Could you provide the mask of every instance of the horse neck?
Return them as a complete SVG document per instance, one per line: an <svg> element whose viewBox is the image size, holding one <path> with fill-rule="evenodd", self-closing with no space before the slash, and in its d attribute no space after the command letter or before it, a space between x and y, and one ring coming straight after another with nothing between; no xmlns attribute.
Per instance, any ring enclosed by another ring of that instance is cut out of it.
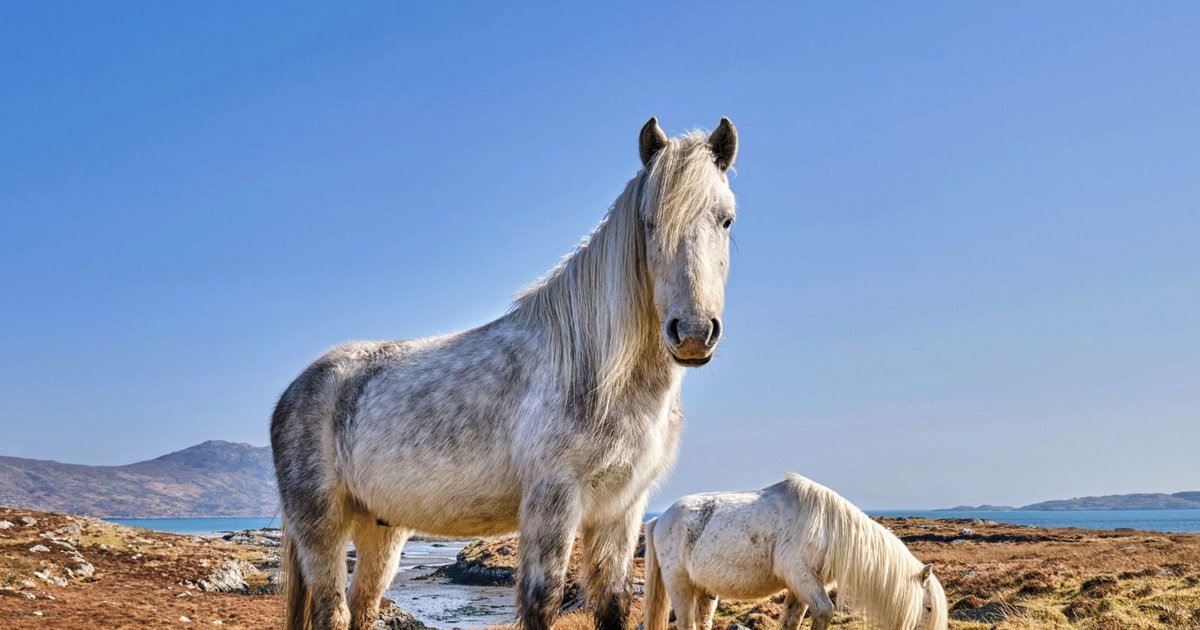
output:
<svg viewBox="0 0 1200 630"><path fill-rule="evenodd" d="M663 349L646 258L646 239L637 204L644 178L640 176L631 181L599 227L543 280L519 297L514 313L545 338L552 369L558 373L570 398L601 414L630 401L651 403L654 397L668 394L678 379L672 378L673 367Z"/></svg>
<svg viewBox="0 0 1200 630"><path fill-rule="evenodd" d="M921 600L920 588L909 578L920 570L921 564L897 538L833 491L806 480L790 479L785 484L798 493L801 512L820 516L807 520L805 536L827 539L825 577L838 583L839 592L843 592L852 607L865 613L884 627L909 627L919 613Z"/></svg>

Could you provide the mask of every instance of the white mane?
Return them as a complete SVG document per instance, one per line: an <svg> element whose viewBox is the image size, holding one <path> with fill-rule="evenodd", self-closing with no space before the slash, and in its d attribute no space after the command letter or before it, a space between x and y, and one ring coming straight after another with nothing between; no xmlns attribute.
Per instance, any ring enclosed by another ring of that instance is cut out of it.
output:
<svg viewBox="0 0 1200 630"><path fill-rule="evenodd" d="M603 414L619 396L648 352L665 356L649 280L643 208L659 247L672 252L682 237L685 227L709 206L715 179L724 176L713 164L714 157L703 132L695 132L671 140L638 175L631 179L597 228L542 279L518 295L512 313L537 320L548 336L555 371L567 380L567 389L595 414Z"/></svg>
<svg viewBox="0 0 1200 630"><path fill-rule="evenodd" d="M839 607L852 607L882 627L913 628L922 612L924 592L918 577L923 565L896 536L833 491L797 474L788 473L787 481L799 498L802 513L813 514L812 518L802 520L813 530L805 534L827 541L823 578L837 583ZM932 615L941 619L944 628L946 613L944 598L934 597Z"/></svg>

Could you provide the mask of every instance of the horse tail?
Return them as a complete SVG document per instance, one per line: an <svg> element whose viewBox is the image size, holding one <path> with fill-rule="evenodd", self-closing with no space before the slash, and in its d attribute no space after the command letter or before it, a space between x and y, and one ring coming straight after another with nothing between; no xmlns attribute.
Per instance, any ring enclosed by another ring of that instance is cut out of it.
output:
<svg viewBox="0 0 1200 630"><path fill-rule="evenodd" d="M285 630L311 630L310 615L311 596L302 572L297 546L284 529L282 540L281 566L280 577L282 581L285 624Z"/></svg>
<svg viewBox="0 0 1200 630"><path fill-rule="evenodd" d="M644 583L645 587L645 594L643 615L644 619L644 630L667 630L670 610L667 593L656 553L653 536L656 518L645 523L644 529L645 549L644 565L645 569Z"/></svg>

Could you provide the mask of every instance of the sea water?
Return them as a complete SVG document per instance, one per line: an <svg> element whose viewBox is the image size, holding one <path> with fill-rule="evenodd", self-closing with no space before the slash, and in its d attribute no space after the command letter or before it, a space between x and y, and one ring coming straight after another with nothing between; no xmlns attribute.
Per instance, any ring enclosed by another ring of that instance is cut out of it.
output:
<svg viewBox="0 0 1200 630"><path fill-rule="evenodd" d="M1166 532L1200 532L1200 509L1180 510L1090 510L1068 511L953 511L931 510L866 510L871 516L982 519L1005 523L1046 527L1069 527L1110 530L1124 528ZM164 532L186 534L206 534L264 528L270 526L278 527L280 521L275 517L233 517L235 518L135 519L112 518L107 520L120 524ZM648 513L647 519L659 514Z"/></svg>

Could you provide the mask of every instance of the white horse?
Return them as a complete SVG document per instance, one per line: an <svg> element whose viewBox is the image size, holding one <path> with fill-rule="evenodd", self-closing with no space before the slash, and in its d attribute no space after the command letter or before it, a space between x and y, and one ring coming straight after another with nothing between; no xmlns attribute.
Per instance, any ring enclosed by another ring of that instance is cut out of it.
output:
<svg viewBox="0 0 1200 630"><path fill-rule="evenodd" d="M669 140L652 117L640 132L639 149L644 168L630 181L595 231L545 278L523 293L506 315L481 327L440 337L407 341L351 343L331 350L308 367L283 393L271 421L271 437L284 522L287 620L290 628L367 629L375 622L381 595L393 576L405 540L413 531L462 537L521 532L517 600L525 630L549 629L559 611L568 557L576 532L585 540L588 599L602 630L624 629L631 589L628 571L648 491L673 465L683 420L678 398L684 366L705 365L712 357L720 336L734 200L726 174L736 156L737 134L726 118L711 135L695 133ZM359 555L347 607L345 547L352 539Z"/></svg>
<svg viewBox="0 0 1200 630"><path fill-rule="evenodd" d="M920 563L897 537L831 490L796 474L789 474L784 482L753 492L697 494L684 497L645 527L646 573L645 630L666 630L669 618L668 595L675 612L678 630L710 630L718 596L733 599L759 599L787 589L781 629L797 630L808 608L812 608L813 630L825 630L835 610L827 591L836 585L839 603L860 611L881 627L898 630L944 630L947 626L947 607L943 589L929 565Z"/></svg>

